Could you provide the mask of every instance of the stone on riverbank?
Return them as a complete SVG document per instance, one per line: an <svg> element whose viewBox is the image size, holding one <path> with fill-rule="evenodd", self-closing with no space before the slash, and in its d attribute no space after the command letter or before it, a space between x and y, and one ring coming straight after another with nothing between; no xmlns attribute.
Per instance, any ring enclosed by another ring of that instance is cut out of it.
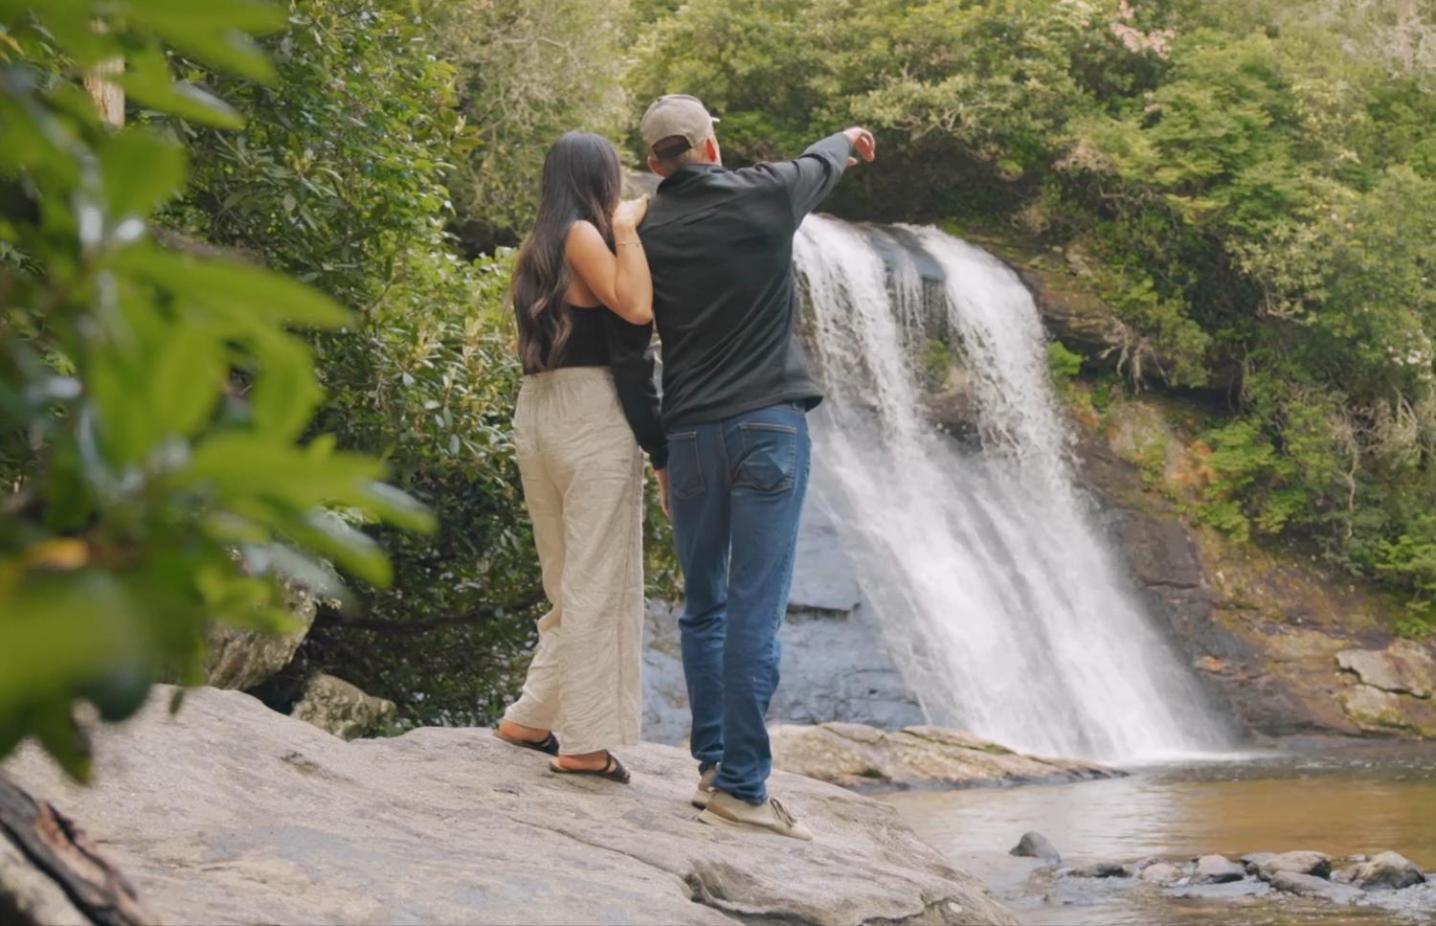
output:
<svg viewBox="0 0 1436 926"><path fill-rule="evenodd" d="M1017 845L1010 850L1009 854L1017 857L1038 858L1055 864L1061 862L1061 854L1051 842L1039 832L1030 831L1023 834Z"/></svg>
<svg viewBox="0 0 1436 926"><path fill-rule="evenodd" d="M167 714L170 690L160 688L140 717L121 727L99 731L96 785L85 789L69 784L38 750L26 748L3 769L38 798L50 799L85 829L136 885L141 899L165 922L675 923L781 922L849 926L865 922L1012 924L1015 920L971 877L951 867L900 823L890 807L829 785L777 772L772 789L818 833L813 844L706 827L687 804L695 780L691 759L681 750L644 743L621 752L635 779L632 786L556 777L545 770L546 756L504 745L485 730L429 727L392 739L345 742L297 720L274 713L247 695L204 688L190 692L177 716Z"/></svg>
<svg viewBox="0 0 1436 926"><path fill-rule="evenodd" d="M1174 884L1185 876L1185 872L1176 865L1165 862L1157 862L1141 869L1138 875L1139 879L1146 882L1164 885Z"/></svg>
<svg viewBox="0 0 1436 926"><path fill-rule="evenodd" d="M1129 877L1131 873L1126 866L1121 863L1112 861L1097 861L1077 866L1065 872L1069 877L1100 879Z"/></svg>
<svg viewBox="0 0 1436 926"><path fill-rule="evenodd" d="M1397 853L1387 851L1343 871L1340 880L1366 890L1398 890L1424 883L1427 878L1414 863Z"/></svg>
<svg viewBox="0 0 1436 926"><path fill-rule="evenodd" d="M1040 782L1059 782L1118 777L1124 773L1076 760L1034 758L1014 753L1004 747L951 730L930 726L913 726L891 733L864 724L827 723L816 726L779 725L770 732L775 767L850 788L877 786L904 787L939 785L953 787Z"/></svg>
<svg viewBox="0 0 1436 926"><path fill-rule="evenodd" d="M1193 884L1211 884L1232 882L1241 880L1247 875L1244 867L1220 855L1206 855L1196 859L1196 867L1193 877Z"/></svg>

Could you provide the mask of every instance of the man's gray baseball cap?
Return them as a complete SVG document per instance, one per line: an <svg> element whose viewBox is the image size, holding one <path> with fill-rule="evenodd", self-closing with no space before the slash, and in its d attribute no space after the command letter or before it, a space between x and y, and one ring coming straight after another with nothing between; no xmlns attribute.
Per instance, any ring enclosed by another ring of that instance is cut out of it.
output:
<svg viewBox="0 0 1436 926"><path fill-rule="evenodd" d="M713 134L713 124L719 121L711 115L699 99L687 94L673 94L660 97L649 106L640 123L641 138L649 151L659 158L674 157L696 146ZM670 142L660 148L654 146L664 141ZM682 139L684 143L680 144L676 139Z"/></svg>

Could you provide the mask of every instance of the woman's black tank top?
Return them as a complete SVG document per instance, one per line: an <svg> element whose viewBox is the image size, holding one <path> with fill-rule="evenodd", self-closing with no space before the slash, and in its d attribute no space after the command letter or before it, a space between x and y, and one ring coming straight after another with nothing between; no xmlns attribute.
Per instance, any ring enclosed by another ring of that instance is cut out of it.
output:
<svg viewBox="0 0 1436 926"><path fill-rule="evenodd" d="M566 302L563 308L572 320L572 330L560 357L553 358L552 368L609 366L610 358L604 315L608 310L602 305L591 307L579 307Z"/></svg>

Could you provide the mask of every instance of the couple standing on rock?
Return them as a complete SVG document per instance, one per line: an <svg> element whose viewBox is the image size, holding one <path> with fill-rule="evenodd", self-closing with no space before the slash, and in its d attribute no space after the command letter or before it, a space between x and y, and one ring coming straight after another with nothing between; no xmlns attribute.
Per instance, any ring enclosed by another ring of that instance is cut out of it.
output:
<svg viewBox="0 0 1436 926"><path fill-rule="evenodd" d="M779 679L778 627L785 613L810 459L806 412L822 401L794 332L798 309L792 262L792 240L802 220L831 191L848 166L876 156L873 135L856 126L818 142L796 159L735 170L723 168L712 116L694 96L670 95L654 101L640 123L649 168L662 179L653 198L620 203L621 169L613 145L595 134L567 133L547 153L536 225L518 255L511 292L525 374L514 419L517 456L551 610L538 622L539 639L521 695L498 726L502 740L552 754L551 771L628 783L629 773L609 749L638 743L641 723L641 640L644 603L641 446L655 468L685 580L685 608L680 621L682 657L692 714L691 748L700 776L693 802L704 822L810 839L812 834L766 791L772 761L764 717ZM651 339L655 321L663 350L661 403L655 385Z"/></svg>

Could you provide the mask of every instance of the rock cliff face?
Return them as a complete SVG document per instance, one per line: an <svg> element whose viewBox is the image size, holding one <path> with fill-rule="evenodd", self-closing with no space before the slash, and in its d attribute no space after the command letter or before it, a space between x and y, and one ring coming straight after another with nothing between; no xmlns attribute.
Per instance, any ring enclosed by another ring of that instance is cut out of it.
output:
<svg viewBox="0 0 1436 926"><path fill-rule="evenodd" d="M70 786L39 751L26 750L2 769L33 795L51 801L83 828L136 886L140 899L166 923L572 923L576 922L866 924L1007 924L1016 922L973 879L948 865L898 821L893 808L826 784L779 772L772 787L818 834L813 844L707 827L688 804L697 775L688 757L674 748L646 744L623 752L635 778L632 787L553 776L545 770L546 756L502 744L483 729L426 728L392 739L345 742L236 692L202 689L190 692L178 716L169 717L163 689L135 721L99 735L96 786Z"/></svg>
<svg viewBox="0 0 1436 926"><path fill-rule="evenodd" d="M1123 402L1107 411L1104 421L1078 428L1077 454L1083 480L1099 505L1115 545L1155 615L1164 619L1181 648L1248 728L1270 734L1314 731L1436 736L1436 704L1431 698L1436 665L1431 644L1395 641L1390 615L1395 605L1380 594L1327 573L1305 558L1232 543L1211 529L1194 523L1181 509L1191 502L1197 466L1187 440L1170 423L1182 410L1148 399Z"/></svg>

